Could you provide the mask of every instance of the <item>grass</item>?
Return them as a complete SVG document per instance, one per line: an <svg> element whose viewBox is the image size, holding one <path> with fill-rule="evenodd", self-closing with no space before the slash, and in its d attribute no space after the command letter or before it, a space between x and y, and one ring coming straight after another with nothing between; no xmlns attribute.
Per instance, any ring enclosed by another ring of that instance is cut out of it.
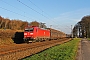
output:
<svg viewBox="0 0 90 60"><path fill-rule="evenodd" d="M59 45L56 46L48 49L40 53L36 54L22 60L75 60L76 53L79 41L81 40L77 38L75 38L75 39L69 42Z"/></svg>
<svg viewBox="0 0 90 60"><path fill-rule="evenodd" d="M90 41L90 38L88 38L86 39Z"/></svg>
<svg viewBox="0 0 90 60"><path fill-rule="evenodd" d="M10 44L14 44L14 41L10 38L3 38L1 39L0 40L0 45Z"/></svg>

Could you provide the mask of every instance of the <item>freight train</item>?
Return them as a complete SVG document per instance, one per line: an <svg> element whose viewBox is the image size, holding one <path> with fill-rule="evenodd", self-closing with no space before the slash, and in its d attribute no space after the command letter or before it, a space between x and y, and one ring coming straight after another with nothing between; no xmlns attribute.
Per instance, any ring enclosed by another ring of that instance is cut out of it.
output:
<svg viewBox="0 0 90 60"><path fill-rule="evenodd" d="M25 27L24 32L24 42L33 42L40 41L51 40L55 40L66 37L66 34L60 31L53 29L49 28L45 29L34 26L28 26L30 27Z"/></svg>

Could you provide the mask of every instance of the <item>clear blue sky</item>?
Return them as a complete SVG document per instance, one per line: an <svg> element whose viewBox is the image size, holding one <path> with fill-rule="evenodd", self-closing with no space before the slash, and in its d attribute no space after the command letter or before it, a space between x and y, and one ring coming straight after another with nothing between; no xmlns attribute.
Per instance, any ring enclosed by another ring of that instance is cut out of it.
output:
<svg viewBox="0 0 90 60"><path fill-rule="evenodd" d="M66 33L70 33L71 31L71 25L73 25L73 26L82 19L83 16L90 15L90 0L0 0L0 16L4 17L5 18L13 19L17 19L30 22L37 20L35 21L46 23L46 24L49 28L51 24L53 29L54 28L62 31Z"/></svg>

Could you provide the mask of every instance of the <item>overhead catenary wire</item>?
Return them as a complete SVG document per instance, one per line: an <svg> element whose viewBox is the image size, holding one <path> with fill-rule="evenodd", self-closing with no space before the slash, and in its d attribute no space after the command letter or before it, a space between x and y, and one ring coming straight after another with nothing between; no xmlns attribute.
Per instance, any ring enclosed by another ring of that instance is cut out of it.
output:
<svg viewBox="0 0 90 60"><path fill-rule="evenodd" d="M28 1L30 2L40 10L43 12L45 12L35 4L30 0Z"/></svg>
<svg viewBox="0 0 90 60"><path fill-rule="evenodd" d="M10 10L3 7L0 7L2 9L10 12L21 16L29 19L36 20L31 18L21 14ZM31 9L41 15L50 20L50 19L41 13L36 10L25 4L19 0L17 1L20 3L21 3L30 9ZM2 1L10 6L12 6L12 7L21 11L26 14L26 12L22 10L21 9L14 6L10 4L5 1L1 0ZM31 1L35 6L43 12L44 12L44 11ZM53 21L54 20L50 21L55 23L56 21L55 20ZM57 23L56 22L56 24L57 24Z"/></svg>
<svg viewBox="0 0 90 60"><path fill-rule="evenodd" d="M27 14L27 13L19 8L16 7L6 2L7 1L0 0L1 1L12 7L21 11L25 14ZM40 9L36 4L35 5L32 1L28 0L39 9L44 12L42 9ZM24 5L30 8L30 7L26 5L23 3ZM22 3L20 0L18 1ZM40 12L35 11L38 13ZM43 14L42 15L45 17ZM47 16L46 18L48 18ZM35 18L34 20L36 20ZM33 10L34 10L34 9L33 8ZM34 15L34 17L35 17L35 16ZM39 17L39 19L40 19L40 18ZM49 18L49 20L50 20L50 19Z"/></svg>
<svg viewBox="0 0 90 60"><path fill-rule="evenodd" d="M44 15L31 7L27 5L19 0L17 0L17 1L25 6L30 9L44 17L48 19L50 19Z"/></svg>
<svg viewBox="0 0 90 60"><path fill-rule="evenodd" d="M46 18L50 20L50 19L41 13L29 6L19 0L17 0L17 1L25 6L30 9L41 15ZM53 22L57 24L56 21L52 20L51 22Z"/></svg>
<svg viewBox="0 0 90 60"><path fill-rule="evenodd" d="M29 14L27 13L21 9L14 6L6 2L7 1L0 0L1 1L10 6L24 13L25 14ZM24 15L27 17L29 16ZM29 17L31 19L33 18ZM34 20L36 20L36 19L32 19ZM34 15L33 17L35 17ZM39 17L38 19L40 19ZM31 14L31 16L32 16L32 15Z"/></svg>
<svg viewBox="0 0 90 60"><path fill-rule="evenodd" d="M39 7L34 3L30 0L28 1L33 4L35 6L40 10L42 11L42 15L44 13L50 17L48 14Z"/></svg>
<svg viewBox="0 0 90 60"><path fill-rule="evenodd" d="M28 1L31 3L44 13L50 17L49 15L40 8L34 3L30 0ZM54 22L54 23L57 22L53 20L50 22ZM50 19L49 18L49 20L50 20ZM58 23L56 23L56 24L57 24Z"/></svg>
<svg viewBox="0 0 90 60"><path fill-rule="evenodd" d="M28 1L30 2L40 10L46 14L50 17L49 15L40 8L34 3L30 0ZM55 22L53 23L57 22L53 20L50 22ZM50 19L49 18L49 20L50 20Z"/></svg>
<svg viewBox="0 0 90 60"><path fill-rule="evenodd" d="M12 6L12 7L21 11L25 13L25 12L18 8L6 2L7 1L0 0L1 1L5 3L10 6Z"/></svg>
<svg viewBox="0 0 90 60"><path fill-rule="evenodd" d="M24 17L31 19L33 18L30 18L21 14L18 13L10 10L2 7L0 6L1 9L5 10L10 12L21 16Z"/></svg>
<svg viewBox="0 0 90 60"><path fill-rule="evenodd" d="M19 0L17 0L17 1L25 6L30 9L41 15L49 20L51 19L45 16L41 13L29 6ZM50 21L55 23L56 21L52 21L54 20ZM38 8L42 11L39 7ZM36 6L35 3L34 5ZM58 23L56 23L56 24L57 24Z"/></svg>

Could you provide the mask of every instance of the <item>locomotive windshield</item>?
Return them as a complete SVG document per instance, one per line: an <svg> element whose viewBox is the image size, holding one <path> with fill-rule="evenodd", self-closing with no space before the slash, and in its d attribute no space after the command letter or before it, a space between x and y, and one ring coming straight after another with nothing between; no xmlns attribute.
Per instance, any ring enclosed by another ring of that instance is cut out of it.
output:
<svg viewBox="0 0 90 60"><path fill-rule="evenodd" d="M33 28L25 28L25 31L29 31L31 32L35 29Z"/></svg>

